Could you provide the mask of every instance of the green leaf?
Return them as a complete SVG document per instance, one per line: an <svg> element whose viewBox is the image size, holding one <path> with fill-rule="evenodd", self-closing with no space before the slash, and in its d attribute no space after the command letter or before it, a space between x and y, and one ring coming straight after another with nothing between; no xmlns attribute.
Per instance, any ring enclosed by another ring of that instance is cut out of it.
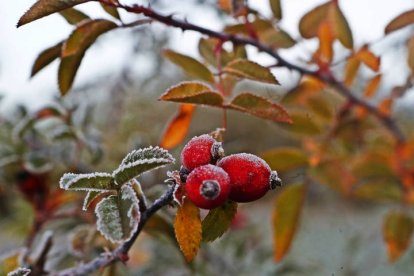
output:
<svg viewBox="0 0 414 276"><path fill-rule="evenodd" d="M35 151L32 151L28 152L23 155L23 165L26 170L37 173L43 173L48 171L52 169L53 166L47 152L39 150Z"/></svg>
<svg viewBox="0 0 414 276"><path fill-rule="evenodd" d="M119 20L121 19L118 11L116 7L110 6L105 4L101 2L101 6L104 10L106 12L113 17Z"/></svg>
<svg viewBox="0 0 414 276"><path fill-rule="evenodd" d="M214 77L210 70L206 66L195 59L189 56L178 53L168 49L163 51L163 55L171 61L180 67L185 71L187 75L193 78L197 78L214 84Z"/></svg>
<svg viewBox="0 0 414 276"><path fill-rule="evenodd" d="M217 63L216 48L219 42L218 40L214 39L203 39L203 38L199 40L198 49L200 54L205 60L207 62L211 65L215 67L217 67ZM222 49L220 56L220 58L221 66L225 66L231 59L230 55L226 50Z"/></svg>
<svg viewBox="0 0 414 276"><path fill-rule="evenodd" d="M283 148L278 148L267 151L261 154L261 156L269 165L272 169L278 171L278 173L282 173L291 170L307 166L308 164L307 156L305 155L304 151L297 148L285 147Z"/></svg>
<svg viewBox="0 0 414 276"><path fill-rule="evenodd" d="M66 190L89 191L97 191L97 192L114 190L118 188L115 184L112 175L108 173L99 173L83 174L65 173L61 178L59 183L61 188Z"/></svg>
<svg viewBox="0 0 414 276"><path fill-rule="evenodd" d="M163 94L160 96L159 100L178 102L185 103L199 104L215 106L222 106L223 102L223 97L218 92L214 91L208 86L202 83L196 82L182 82L170 88Z"/></svg>
<svg viewBox="0 0 414 276"><path fill-rule="evenodd" d="M237 203L232 201L228 201L221 206L211 210L209 212L202 222L202 231L203 241L207 242L211 242L219 238L227 231L230 226L233 219L237 212Z"/></svg>
<svg viewBox="0 0 414 276"><path fill-rule="evenodd" d="M61 11L79 4L84 3L91 0L39 0L34 4L33 4L29 10L20 18L16 26L19 27L23 25L51 14Z"/></svg>
<svg viewBox="0 0 414 276"><path fill-rule="evenodd" d="M74 8L69 8L60 12L60 14L69 24L74 25L75 25L84 20L90 19L91 18L84 13Z"/></svg>
<svg viewBox="0 0 414 276"><path fill-rule="evenodd" d="M386 244L388 253L389 261L393 262L397 261L406 250L409 246L414 228L414 226L412 218L406 214L398 211L392 211L385 216L383 227L383 238Z"/></svg>
<svg viewBox="0 0 414 276"><path fill-rule="evenodd" d="M112 174L117 184L121 185L138 176L145 172L161 167L171 163L175 162L175 159L165 150L158 147L150 147L142 149L135 150L128 154L124 159L119 167Z"/></svg>
<svg viewBox="0 0 414 276"><path fill-rule="evenodd" d="M288 48L293 47L296 43L296 41L286 32L280 29L277 30L273 28L272 28L260 33L259 34L259 38L267 44L273 48Z"/></svg>
<svg viewBox="0 0 414 276"><path fill-rule="evenodd" d="M31 269L20 267L15 270L8 273L7 276L29 276L31 273Z"/></svg>
<svg viewBox="0 0 414 276"><path fill-rule="evenodd" d="M229 105L228 107L244 112L248 113L257 117L270 120L276 122L280 122L291 123L292 121L289 115L282 106L265 98L252 94L248 93L244 93L235 97Z"/></svg>
<svg viewBox="0 0 414 276"><path fill-rule="evenodd" d="M414 9L407 11L399 15L395 18L386 26L385 30L385 34L398 30L404 27L414 23Z"/></svg>
<svg viewBox="0 0 414 276"><path fill-rule="evenodd" d="M356 185L353 189L353 195L358 198L366 200L371 200L375 202L393 202L397 203L402 201L404 195L400 185L397 181L388 178L382 179L384 178L377 178L375 179L371 179L361 184Z"/></svg>
<svg viewBox="0 0 414 276"><path fill-rule="evenodd" d="M137 229L140 218L139 206L139 202L132 188L128 185L123 185L119 195L112 195L104 199L97 204L95 211L97 218L97 229L104 237L112 242L116 243L129 240Z"/></svg>
<svg viewBox="0 0 414 276"><path fill-rule="evenodd" d="M97 20L85 21L80 24L63 45L62 50L62 57L59 69L58 75L59 87L62 95L65 95L71 87L77 71L81 63L83 57L88 48L92 45L99 36L104 33L117 27L115 23L111 21L100 19Z"/></svg>
<svg viewBox="0 0 414 276"><path fill-rule="evenodd" d="M63 43L64 42L59 42L59 43L51 47L46 49L39 54L35 61L35 62L32 67L31 73L31 77L32 77L37 74L37 73L48 65L60 56Z"/></svg>
<svg viewBox="0 0 414 276"><path fill-rule="evenodd" d="M328 2L319 6L318 6L307 13L302 17L299 23L299 30L301 35L305 38L309 38L316 37L318 34L319 26L323 20L324 21L327 18L329 9L331 2Z"/></svg>
<svg viewBox="0 0 414 276"><path fill-rule="evenodd" d="M352 49L353 47L353 39L352 32L348 23L340 8L339 7L337 2L333 2L331 5L331 21L334 27L335 33L338 39L345 48Z"/></svg>
<svg viewBox="0 0 414 276"><path fill-rule="evenodd" d="M267 83L276 84L280 84L271 72L270 69L260 65L252 61L244 59L236 59L229 63L223 68L223 72L234 75L239 77L253 80Z"/></svg>
<svg viewBox="0 0 414 276"><path fill-rule="evenodd" d="M289 250L299 223L299 220L305 196L305 191L306 189L304 184L294 184L296 185L291 185L284 189L278 196L275 202L273 212L273 219L272 217L275 257L275 261L280 262Z"/></svg>
<svg viewBox="0 0 414 276"><path fill-rule="evenodd" d="M290 112L290 116L292 123L288 125L281 125L282 128L286 130L295 134L304 135L317 135L321 133L322 131L321 127L315 116L311 116L310 117L308 113L300 112Z"/></svg>
<svg viewBox="0 0 414 276"><path fill-rule="evenodd" d="M282 14L281 1L279 0L269 0L269 2L274 18L278 19L278 20L282 19Z"/></svg>

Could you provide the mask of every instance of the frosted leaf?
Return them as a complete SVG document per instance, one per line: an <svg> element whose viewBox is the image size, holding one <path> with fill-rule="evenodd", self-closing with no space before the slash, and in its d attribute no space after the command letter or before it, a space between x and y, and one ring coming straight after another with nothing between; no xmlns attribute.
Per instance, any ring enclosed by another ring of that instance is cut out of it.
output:
<svg viewBox="0 0 414 276"><path fill-rule="evenodd" d="M170 163L174 162L175 160L168 151L159 147L155 147L149 146L151 147L135 150L134 150L128 154L127 155L123 160L121 163L121 165L135 162L136 161L148 159L163 159L170 160Z"/></svg>
<svg viewBox="0 0 414 276"><path fill-rule="evenodd" d="M24 118L18 122L12 131L12 137L13 141L20 141L24 135L26 131L32 128L35 123L35 119L30 117L26 117Z"/></svg>
<svg viewBox="0 0 414 276"><path fill-rule="evenodd" d="M158 168L171 163L175 162L175 159L165 150L158 147L150 147L142 149L135 150L128 154L121 163L121 165L113 172L113 176L117 184L121 185L138 176L145 172Z"/></svg>
<svg viewBox="0 0 414 276"><path fill-rule="evenodd" d="M61 178L59 183L61 188L67 190L90 191L108 191L117 189L117 188L114 182L111 174L107 173L97 173L83 174L65 173Z"/></svg>
<svg viewBox="0 0 414 276"><path fill-rule="evenodd" d="M30 269L26 268L25 268L20 267L15 270L8 273L7 276L25 276L30 275L31 271Z"/></svg>
<svg viewBox="0 0 414 276"><path fill-rule="evenodd" d="M88 192L84 200L82 208L83 211L87 211L87 210L89 206L92 202L93 201L103 192L97 191L88 191Z"/></svg>
<svg viewBox="0 0 414 276"><path fill-rule="evenodd" d="M112 195L104 199L97 204L95 211L97 218L97 229L105 238L115 243L124 241L130 239L137 228L140 219L139 204L138 198L137 198L133 189L128 185L124 185L118 195Z"/></svg>

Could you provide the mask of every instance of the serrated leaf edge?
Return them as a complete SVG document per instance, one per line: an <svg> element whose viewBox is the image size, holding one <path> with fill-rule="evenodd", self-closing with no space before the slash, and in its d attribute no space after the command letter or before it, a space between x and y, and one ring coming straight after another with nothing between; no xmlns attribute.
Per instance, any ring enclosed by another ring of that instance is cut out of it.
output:
<svg viewBox="0 0 414 276"><path fill-rule="evenodd" d="M61 189L68 190L70 187L72 185L78 181L84 179L91 179L97 176L100 177L112 177L111 173L97 172L96 173L84 174L66 173L60 178L59 185ZM106 189L86 188L75 188L72 190L79 191L98 191L96 192L105 191L111 191L111 189ZM66 178L70 177L74 177L73 178L66 182L65 176Z"/></svg>

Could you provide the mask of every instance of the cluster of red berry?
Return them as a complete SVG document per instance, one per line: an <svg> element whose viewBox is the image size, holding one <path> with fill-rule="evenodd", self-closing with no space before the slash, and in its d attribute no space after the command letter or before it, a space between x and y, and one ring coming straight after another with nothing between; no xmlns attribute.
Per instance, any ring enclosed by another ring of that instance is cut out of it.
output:
<svg viewBox="0 0 414 276"><path fill-rule="evenodd" d="M222 144L209 135L205 134L191 139L185 146L181 153L181 160L182 166L180 172L181 181L185 183L185 189L187 197L199 208L208 209L212 209L221 205L228 199L238 202L249 202L254 201L264 196L268 191L282 185L276 171L272 171L268 165L264 160L253 154L243 153L235 154L224 157L224 152Z"/></svg>

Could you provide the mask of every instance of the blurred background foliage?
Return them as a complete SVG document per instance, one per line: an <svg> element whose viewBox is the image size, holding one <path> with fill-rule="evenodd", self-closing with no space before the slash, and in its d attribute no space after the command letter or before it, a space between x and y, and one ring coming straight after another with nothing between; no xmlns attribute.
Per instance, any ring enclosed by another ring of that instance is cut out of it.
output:
<svg viewBox="0 0 414 276"><path fill-rule="evenodd" d="M228 111L227 126L224 143L227 153L248 152L264 156L274 169L282 169L282 179L286 186L306 181L305 168L311 162L322 164L309 169L313 179L309 185L297 233L289 253L282 263L274 263L272 239L272 208L278 192L269 192L264 199L247 206L241 205L231 228L222 239L203 246L199 255L191 265L185 262L171 233L171 226L163 223L172 221L174 210L170 208L161 212L162 220L155 220L147 226L147 231L136 241L127 266L119 263L104 270L104 275L235 275L409 275L413 273L414 252L411 245L397 263L388 263L381 228L385 214L391 209L400 209L404 194L387 158L394 144L389 134L372 118L367 118L360 114L351 114L334 129L335 139L326 136L335 124L338 111L345 101L324 87L324 93L306 94L295 83L305 83L293 75L291 82L295 93L284 87L259 84L245 79L237 86L235 93L248 90L282 103L291 114L302 114L297 125L285 126L234 111ZM13 111L0 116L0 254L2 258L1 275L15 267L18 257L38 258L36 250L26 253L15 250L25 247L41 248L41 238L46 229L54 231L54 245L47 263L48 267L64 267L82 260L89 260L111 245L95 232L93 209L81 213L82 197L78 194L60 191L57 183L62 174L67 171L78 172L109 171L116 167L125 155L133 149L159 144L167 124L177 111L177 104L156 101L168 87L188 77L159 53L171 44L168 30L156 32L141 27L127 30L129 41L125 51L130 51L130 59L122 68L76 87L67 96L55 98L51 103L38 110L28 110L25 103L8 109ZM186 140L193 136L211 132L222 125L222 110L215 108L201 107L196 110ZM140 180L148 197L154 200L165 187L165 169L144 175ZM293 171L283 162L272 159L271 149L296 148L307 157L302 166L293 165ZM391 112L408 137L413 137L413 108L398 102ZM372 74L364 67L353 84L362 91ZM152 67L145 76L137 75L134 67L139 65L142 57L151 60ZM400 41L391 42L383 52L404 51L403 36ZM214 9L224 18L224 13L211 1L199 1L201 5ZM177 159L184 142L170 151ZM346 63L333 68L338 75L344 72ZM325 151L321 158L316 152L323 146ZM388 95L384 88L377 101ZM309 78L307 85L317 85ZM359 182L350 188L349 182ZM407 166L412 167L412 157ZM404 208L409 214L412 208ZM342 56L340 48L336 54ZM375 179L375 186L369 185Z"/></svg>

